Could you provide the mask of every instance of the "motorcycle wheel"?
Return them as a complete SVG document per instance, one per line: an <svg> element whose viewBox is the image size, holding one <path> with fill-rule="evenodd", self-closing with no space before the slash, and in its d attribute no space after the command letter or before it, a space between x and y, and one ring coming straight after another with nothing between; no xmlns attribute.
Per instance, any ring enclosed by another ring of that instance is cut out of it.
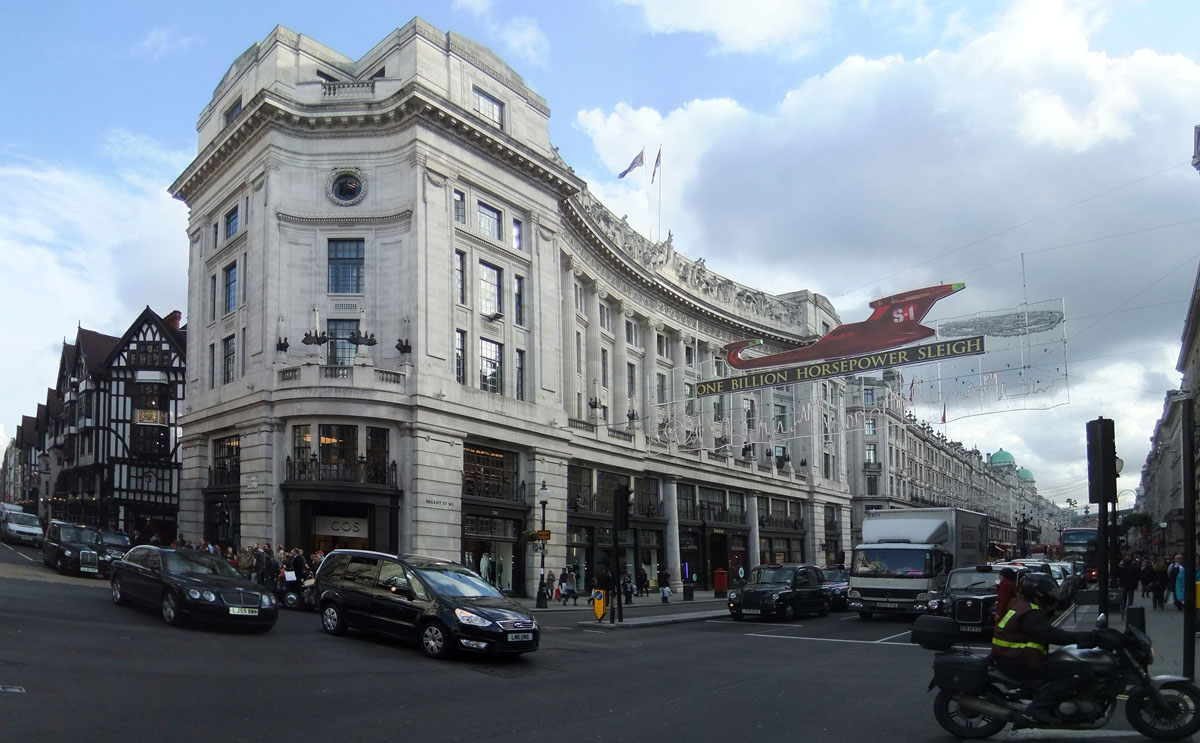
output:
<svg viewBox="0 0 1200 743"><path fill-rule="evenodd" d="M1008 722L962 709L955 699L956 693L944 689L939 691L934 703L934 713L938 723L948 732L960 738L969 739L980 739L992 736L1004 729Z"/></svg>
<svg viewBox="0 0 1200 743"><path fill-rule="evenodd" d="M1131 694L1126 702L1126 717L1133 728L1143 735L1156 740L1178 740L1186 738L1200 730L1200 688L1187 681L1166 682L1159 690L1173 711L1165 715L1159 710L1150 694L1145 691L1138 691Z"/></svg>

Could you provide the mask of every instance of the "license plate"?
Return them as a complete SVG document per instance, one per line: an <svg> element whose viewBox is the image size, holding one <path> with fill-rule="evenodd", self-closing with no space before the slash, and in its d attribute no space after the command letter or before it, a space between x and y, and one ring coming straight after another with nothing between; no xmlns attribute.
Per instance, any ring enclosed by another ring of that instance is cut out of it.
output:
<svg viewBox="0 0 1200 743"><path fill-rule="evenodd" d="M759 615L761 610L756 609L744 609L741 613L748 615Z"/></svg>
<svg viewBox="0 0 1200 743"><path fill-rule="evenodd" d="M880 608L887 608L892 609L899 608L899 604L895 603L879 603L877 606Z"/></svg>
<svg viewBox="0 0 1200 743"><path fill-rule="evenodd" d="M532 641L533 637L532 633L509 633L507 639L511 642L515 642Z"/></svg>
<svg viewBox="0 0 1200 743"><path fill-rule="evenodd" d="M80 572L94 573L98 572L98 567L83 566L80 568Z"/></svg>
<svg viewBox="0 0 1200 743"><path fill-rule="evenodd" d="M258 616L258 608L248 608L230 607L229 610L230 615Z"/></svg>
<svg viewBox="0 0 1200 743"><path fill-rule="evenodd" d="M960 630L966 632L981 632L982 628L978 626L960 626Z"/></svg>

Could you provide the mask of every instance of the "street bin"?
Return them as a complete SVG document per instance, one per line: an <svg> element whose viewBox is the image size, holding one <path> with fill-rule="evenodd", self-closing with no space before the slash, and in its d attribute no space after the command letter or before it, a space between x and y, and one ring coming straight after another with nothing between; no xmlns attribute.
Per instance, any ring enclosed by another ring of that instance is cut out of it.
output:
<svg viewBox="0 0 1200 743"><path fill-rule="evenodd" d="M717 569L713 571L714 598L726 598L728 590L728 572L723 569Z"/></svg>
<svg viewBox="0 0 1200 743"><path fill-rule="evenodd" d="M683 601L694 601L694 586L692 583L688 582L683 584Z"/></svg>
<svg viewBox="0 0 1200 743"><path fill-rule="evenodd" d="M1145 608L1139 606L1135 607L1131 606L1126 609L1125 622L1126 626L1132 626L1145 633Z"/></svg>

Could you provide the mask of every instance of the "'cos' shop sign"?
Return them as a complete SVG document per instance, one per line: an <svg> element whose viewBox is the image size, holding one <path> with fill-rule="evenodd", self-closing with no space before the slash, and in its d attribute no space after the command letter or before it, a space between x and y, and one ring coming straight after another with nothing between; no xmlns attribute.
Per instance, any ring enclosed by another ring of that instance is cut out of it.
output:
<svg viewBox="0 0 1200 743"><path fill-rule="evenodd" d="M369 531L369 523L367 519L344 517L314 516L314 532L320 535L367 538Z"/></svg>

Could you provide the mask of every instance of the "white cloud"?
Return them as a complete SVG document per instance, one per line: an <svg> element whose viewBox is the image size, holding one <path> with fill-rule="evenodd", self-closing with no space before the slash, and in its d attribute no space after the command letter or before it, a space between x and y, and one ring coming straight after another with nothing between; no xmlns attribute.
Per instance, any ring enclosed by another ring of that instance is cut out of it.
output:
<svg viewBox="0 0 1200 743"><path fill-rule="evenodd" d="M21 364L13 364L5 380L6 392L0 414L6 426L2 435L11 435L23 415L33 415L55 382L62 341L73 341L77 325L119 336L147 304L163 315L173 309L186 310L186 276L187 270L186 207L170 198L162 185L170 180L162 171L185 155L168 153L152 142L118 131L109 141L116 174L74 171L52 163L29 161L0 162L0 222L7 226L0 234L0 312L11 321L0 325L0 347L21 350Z"/></svg>
<svg viewBox="0 0 1200 743"><path fill-rule="evenodd" d="M462 11L481 17L489 15L493 5L492 0L453 0L451 5L452 9L457 12Z"/></svg>
<svg viewBox="0 0 1200 743"><path fill-rule="evenodd" d="M734 7L723 0L620 0L624 3L641 7L646 24L652 32L663 34L686 32L712 34L717 40L717 51L723 53L745 53L769 51L789 57L803 57L819 47L833 21L831 0L743 0Z"/></svg>
<svg viewBox="0 0 1200 743"><path fill-rule="evenodd" d="M168 29L155 28L151 30L148 34L135 44L131 51L135 56L148 56L152 59L157 60L168 54L179 51L185 51L192 46L201 42L197 37L182 35Z"/></svg>
<svg viewBox="0 0 1200 743"><path fill-rule="evenodd" d="M503 46L509 56L514 56L521 61L538 66L545 66L548 62L550 43L536 21L527 17L516 17L502 24L497 30L502 40Z"/></svg>
<svg viewBox="0 0 1200 743"><path fill-rule="evenodd" d="M1091 46L1104 17L1092 3L1039 1L1015 3L987 22L955 16L947 22L942 44L915 58L850 56L821 75L799 81L772 111L752 112L733 99L698 100L668 112L617 104L611 111L589 110L576 117L609 172L584 174L592 191L643 234L657 239L672 229L676 250L741 283L775 293L805 288L829 295L845 320L862 319L868 300L931 282L966 280L968 287L946 311L956 315L1055 297L1066 297L1070 359L1118 355L1102 363L1071 364L1071 404L1054 410L993 415L950 425L950 435L987 452L1004 446L1061 500L1086 488L1083 439L1086 421L1102 415L1117 420L1118 446L1132 475L1123 487L1134 487L1166 389L1178 383L1172 359L1130 351L1177 343L1185 304L1105 315L1130 298L1187 299L1195 273L1195 227L1166 228L1194 217L1196 174L1189 166L1200 67L1192 59L1145 50L1119 56ZM649 168L659 141L665 143L660 233L657 184L651 189L639 172L618 182L614 177L644 145ZM713 26L710 5L698 4L694 20L682 19L682 4L653 4L658 29Z"/></svg>

